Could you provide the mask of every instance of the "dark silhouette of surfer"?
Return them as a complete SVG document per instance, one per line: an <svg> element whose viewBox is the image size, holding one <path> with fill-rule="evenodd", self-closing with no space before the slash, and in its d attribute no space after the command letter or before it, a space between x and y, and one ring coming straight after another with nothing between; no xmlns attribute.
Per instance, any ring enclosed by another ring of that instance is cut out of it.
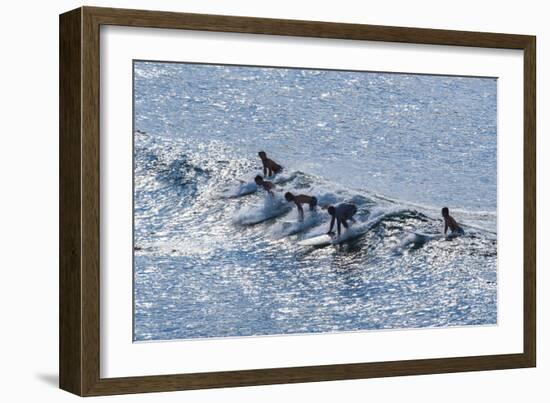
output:
<svg viewBox="0 0 550 403"><path fill-rule="evenodd" d="M260 187L270 194L273 198L274 196L274 191L273 193L274 185L272 182L264 180L264 179L261 175L257 175L254 180L257 186Z"/></svg>
<svg viewBox="0 0 550 403"><path fill-rule="evenodd" d="M452 230L451 231L451 234L464 235L464 231L459 225L453 217L449 215L449 210L447 207L443 207L442 210L442 214L445 224L444 230L444 234L447 234L448 229Z"/></svg>
<svg viewBox="0 0 550 403"><path fill-rule="evenodd" d="M291 192L287 192L284 196L287 201L295 203L299 213L299 221L303 221L304 217L304 213L303 209L302 204L308 204L311 212L313 211L317 205L317 198L313 196L303 195L304 194L296 195L292 194Z"/></svg>
<svg viewBox="0 0 550 403"><path fill-rule="evenodd" d="M347 230L349 226L348 221L352 221L354 224L355 220L353 217L357 212L357 208L354 204L348 203L341 203L336 206L329 205L327 209L328 212L332 217L329 230L327 233L329 235L334 236L334 233L332 232L335 222L337 223L337 233L339 237L341 234L341 225L343 225Z"/></svg>
<svg viewBox="0 0 550 403"><path fill-rule="evenodd" d="M280 173L282 171L283 167L274 161L268 158L266 153L264 151L260 151L258 154L261 159L263 166L263 171L264 177L268 176L270 177L274 174Z"/></svg>

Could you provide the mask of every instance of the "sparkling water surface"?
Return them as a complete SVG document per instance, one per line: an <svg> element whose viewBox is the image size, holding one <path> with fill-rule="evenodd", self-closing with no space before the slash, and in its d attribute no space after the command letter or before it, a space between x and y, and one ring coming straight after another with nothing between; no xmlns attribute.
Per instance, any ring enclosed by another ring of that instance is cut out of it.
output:
<svg viewBox="0 0 550 403"><path fill-rule="evenodd" d="M482 78L165 63L134 62L134 297L135 341L344 331L496 324L497 315L496 170L496 78ZM307 214L304 222L298 225L296 211L281 198L286 191L316 195L321 205L346 201L358 205L357 222L351 229L359 234L340 244L322 247L300 246L298 241L328 231L329 215L322 209ZM261 172L260 149L285 167L274 180L278 196L272 200L256 189L252 178ZM439 236L443 228L439 210L445 205L466 231L466 236L450 239Z"/></svg>

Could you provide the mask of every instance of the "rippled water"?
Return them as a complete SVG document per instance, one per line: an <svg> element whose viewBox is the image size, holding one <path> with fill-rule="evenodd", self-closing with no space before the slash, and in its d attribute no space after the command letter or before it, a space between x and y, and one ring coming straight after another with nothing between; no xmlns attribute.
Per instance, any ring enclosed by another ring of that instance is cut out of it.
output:
<svg viewBox="0 0 550 403"><path fill-rule="evenodd" d="M496 79L478 78L135 62L134 67L135 102L134 287L135 341L359 330L495 324L497 316L496 171ZM360 235L340 244L323 247L299 246L298 241L328 230L329 215L323 210L307 214L303 224L296 224L297 215L279 196L287 190L316 195L321 205L346 201L358 205L358 223L351 228ZM257 153L261 148L286 168L275 180L278 195L274 202L258 191L251 180L261 169ZM466 236L450 239L434 235L444 228L439 211L445 204L466 230Z"/></svg>

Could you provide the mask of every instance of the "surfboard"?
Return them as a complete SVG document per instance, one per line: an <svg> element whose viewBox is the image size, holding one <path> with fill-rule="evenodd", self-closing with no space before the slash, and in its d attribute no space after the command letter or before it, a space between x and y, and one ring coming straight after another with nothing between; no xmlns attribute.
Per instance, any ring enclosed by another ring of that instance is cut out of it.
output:
<svg viewBox="0 0 550 403"><path fill-rule="evenodd" d="M369 224L353 224L355 225L346 230L338 237L332 238L331 241L332 244L338 244L358 238L367 233L370 228Z"/></svg>
<svg viewBox="0 0 550 403"><path fill-rule="evenodd" d="M323 246L331 244L331 243L333 239L332 237L326 234L322 234L317 236L305 239L298 242L298 245L303 246Z"/></svg>
<svg viewBox="0 0 550 403"><path fill-rule="evenodd" d="M425 233L417 231L406 231L409 235L402 240L399 246L400 248L404 248L410 245L413 245L413 249L417 249L423 246L427 243L436 240L451 240L460 235L457 233L452 233L445 235L441 233Z"/></svg>
<svg viewBox="0 0 550 403"><path fill-rule="evenodd" d="M339 244L344 242L353 240L360 237L368 232L371 227L368 223L357 223L352 226L344 231L340 236L334 237L324 234L310 238L305 239L297 243L303 246L322 246L332 244Z"/></svg>

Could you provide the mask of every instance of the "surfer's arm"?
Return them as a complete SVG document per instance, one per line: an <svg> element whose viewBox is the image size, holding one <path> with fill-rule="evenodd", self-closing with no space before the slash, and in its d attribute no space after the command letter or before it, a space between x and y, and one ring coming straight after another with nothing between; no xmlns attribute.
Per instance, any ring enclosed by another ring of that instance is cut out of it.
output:
<svg viewBox="0 0 550 403"><path fill-rule="evenodd" d="M267 167L264 162L263 165L263 173L264 177L267 176L267 171L268 173Z"/></svg>
<svg viewBox="0 0 550 403"><path fill-rule="evenodd" d="M337 219L337 229L338 237L340 237L341 233L341 225L342 221L339 219Z"/></svg>
<svg viewBox="0 0 550 403"><path fill-rule="evenodd" d="M303 221L304 217L304 212L302 207L300 203L296 203L297 208L299 213L299 220L302 221Z"/></svg>
<svg viewBox="0 0 550 403"><path fill-rule="evenodd" d="M446 219L445 221L444 234L446 234L448 230L448 224Z"/></svg>
<svg viewBox="0 0 550 403"><path fill-rule="evenodd" d="M333 215L330 223L329 232L328 230L327 234L331 234L332 230L334 226L335 221L335 217Z"/></svg>

